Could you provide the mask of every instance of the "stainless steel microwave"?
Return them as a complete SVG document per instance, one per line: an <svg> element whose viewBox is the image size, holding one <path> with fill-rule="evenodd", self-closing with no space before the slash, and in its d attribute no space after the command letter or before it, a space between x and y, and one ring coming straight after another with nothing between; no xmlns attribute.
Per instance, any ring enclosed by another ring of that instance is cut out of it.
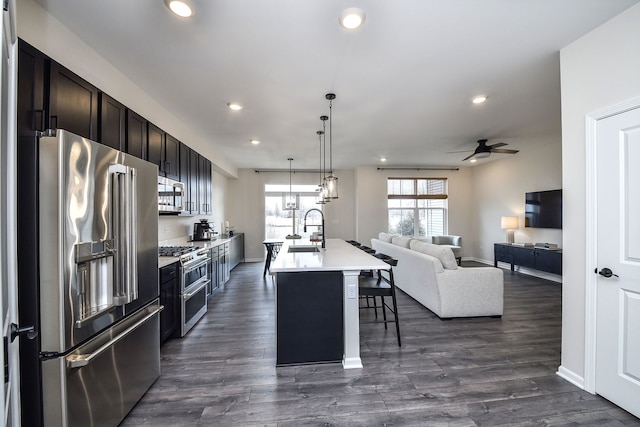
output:
<svg viewBox="0 0 640 427"><path fill-rule="evenodd" d="M160 214L179 214L184 211L185 189L185 185L181 182L164 177L158 177L158 210Z"/></svg>

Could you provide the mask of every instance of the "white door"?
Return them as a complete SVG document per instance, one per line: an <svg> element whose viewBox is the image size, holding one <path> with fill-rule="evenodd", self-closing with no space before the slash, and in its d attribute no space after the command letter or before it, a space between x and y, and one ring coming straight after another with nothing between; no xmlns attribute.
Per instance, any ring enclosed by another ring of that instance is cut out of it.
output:
<svg viewBox="0 0 640 427"><path fill-rule="evenodd" d="M2 53L0 67L1 84L0 89L0 202L0 271L1 285L0 299L1 315L0 322L4 339L0 340L0 358L4 380L0 395L3 406L3 426L20 426L19 391L18 339L12 340L12 327L17 321L17 311L16 262L15 258L16 248L15 224L16 220L15 205L15 164L16 124L15 107L16 85L16 47L15 0L4 2L3 16L0 22L0 33L2 37Z"/></svg>
<svg viewBox="0 0 640 427"><path fill-rule="evenodd" d="M598 121L596 133L597 193L597 269L593 272L598 274L597 285L595 385L595 392L640 418L640 111L640 107Z"/></svg>

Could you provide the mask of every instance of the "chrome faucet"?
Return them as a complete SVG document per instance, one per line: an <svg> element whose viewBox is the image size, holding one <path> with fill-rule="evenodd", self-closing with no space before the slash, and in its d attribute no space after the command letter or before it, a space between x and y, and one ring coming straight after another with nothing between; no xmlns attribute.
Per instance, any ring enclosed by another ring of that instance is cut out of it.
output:
<svg viewBox="0 0 640 427"><path fill-rule="evenodd" d="M306 224L307 216L311 211L316 211L320 213L322 219L321 221L321 225L309 225L312 226L320 226L322 229L322 243L320 247L325 248L326 244L325 233L325 224L324 215L322 211L316 208L312 208L307 211L304 216L304 222L303 231L306 232L307 230L307 222Z"/></svg>

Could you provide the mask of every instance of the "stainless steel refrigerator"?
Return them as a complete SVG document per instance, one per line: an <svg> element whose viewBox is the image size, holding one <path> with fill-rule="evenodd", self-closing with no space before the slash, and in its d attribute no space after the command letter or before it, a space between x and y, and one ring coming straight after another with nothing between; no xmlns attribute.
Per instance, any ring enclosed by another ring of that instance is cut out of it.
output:
<svg viewBox="0 0 640 427"><path fill-rule="evenodd" d="M39 356L41 371L41 393L44 425L56 426L116 426L158 377L160 370L158 262L157 166L63 130L56 130L38 140L39 263Z"/></svg>

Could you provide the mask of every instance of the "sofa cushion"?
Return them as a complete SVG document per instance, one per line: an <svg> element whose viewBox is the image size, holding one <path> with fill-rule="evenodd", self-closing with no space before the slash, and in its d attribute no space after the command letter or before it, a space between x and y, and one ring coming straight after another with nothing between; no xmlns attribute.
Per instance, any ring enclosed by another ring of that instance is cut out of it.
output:
<svg viewBox="0 0 640 427"><path fill-rule="evenodd" d="M449 247L422 242L413 240L415 241L410 242L410 248L417 251L437 258L445 269L456 270L458 267L453 251Z"/></svg>
<svg viewBox="0 0 640 427"><path fill-rule="evenodd" d="M409 237L396 236L392 236L392 243L398 246L406 248L410 248L410 243L413 239Z"/></svg>
<svg viewBox="0 0 640 427"><path fill-rule="evenodd" d="M378 236L378 239L384 242L388 243L392 243L392 239L393 235L384 232L380 232Z"/></svg>

